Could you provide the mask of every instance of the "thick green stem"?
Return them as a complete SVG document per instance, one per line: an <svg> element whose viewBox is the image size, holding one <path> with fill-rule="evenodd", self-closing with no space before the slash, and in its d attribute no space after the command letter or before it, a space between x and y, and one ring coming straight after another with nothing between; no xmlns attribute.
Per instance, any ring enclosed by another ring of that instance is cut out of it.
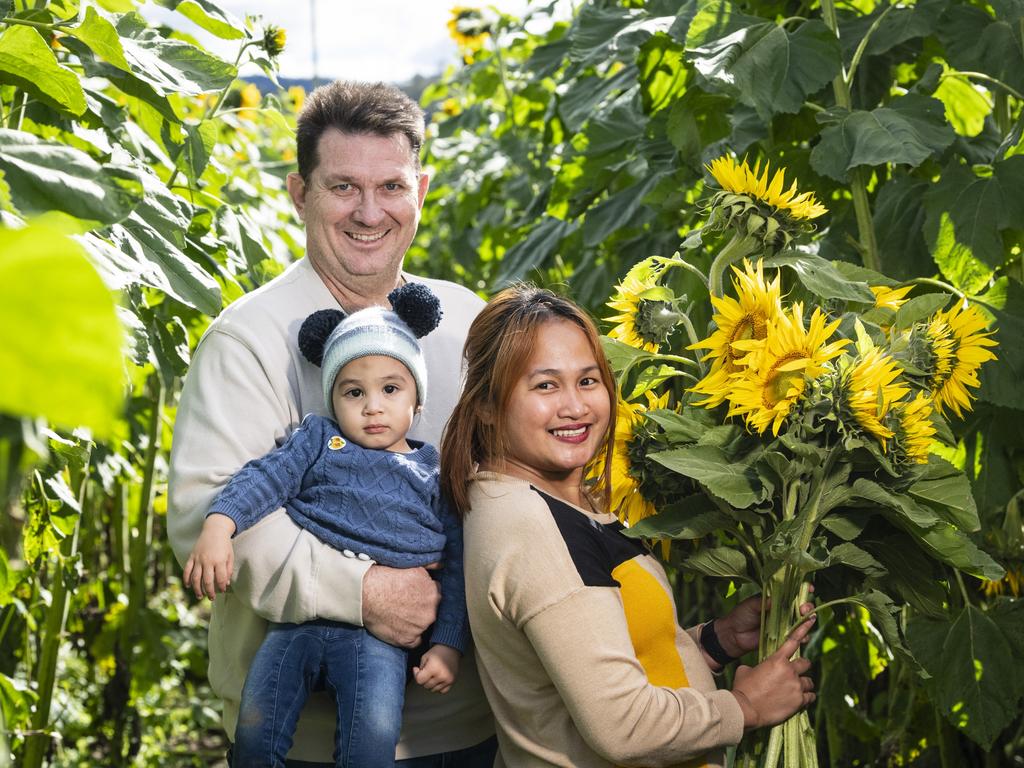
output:
<svg viewBox="0 0 1024 768"><path fill-rule="evenodd" d="M851 172L851 191L858 228L859 238L859 245L864 266L876 271L882 271L873 224L873 220L867 190L867 182L864 168L858 167ZM852 99L850 93L850 80L845 72L840 72L833 81L833 90L837 105L848 110L852 110ZM821 5L824 22L835 35L839 37L838 25L834 0L822 0Z"/></svg>
<svg viewBox="0 0 1024 768"><path fill-rule="evenodd" d="M72 534L61 543L59 556L51 561L51 603L47 610L43 630L41 651L39 656L36 676L38 697L31 721L32 733L26 740L23 768L41 768L50 744L49 727L51 706L56 683L56 672L59 653L68 614L70 593L65 580L64 563L74 557L77 549L81 516L79 514ZM72 472L72 485L76 490L80 510L85 510L88 472L88 458L83 469ZM39 493L45 498L44 490L40 481Z"/></svg>
<svg viewBox="0 0 1024 768"><path fill-rule="evenodd" d="M713 261L708 273L709 289L712 296L719 297L723 295L724 273L730 265L756 252L761 244L759 240L751 235L741 235L738 231Z"/></svg>

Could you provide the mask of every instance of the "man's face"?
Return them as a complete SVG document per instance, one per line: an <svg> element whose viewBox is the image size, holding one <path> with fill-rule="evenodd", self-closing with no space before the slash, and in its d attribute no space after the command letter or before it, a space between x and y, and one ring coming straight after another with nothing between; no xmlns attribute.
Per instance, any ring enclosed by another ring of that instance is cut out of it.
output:
<svg viewBox="0 0 1024 768"><path fill-rule="evenodd" d="M344 284L350 279L379 277L397 280L404 256L414 237L428 184L426 175L420 174L414 162L407 137L400 133L387 136L368 134L347 134L332 128L321 134L318 146L318 164L306 182L297 174L289 174L288 188L298 212L306 227L307 254L320 272Z"/></svg>

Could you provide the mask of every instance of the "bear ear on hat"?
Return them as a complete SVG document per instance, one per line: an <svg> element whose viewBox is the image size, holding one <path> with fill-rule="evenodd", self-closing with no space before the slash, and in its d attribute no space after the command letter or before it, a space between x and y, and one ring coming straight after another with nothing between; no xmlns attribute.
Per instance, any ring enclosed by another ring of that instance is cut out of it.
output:
<svg viewBox="0 0 1024 768"><path fill-rule="evenodd" d="M325 343L339 323L345 318L345 313L335 309L317 310L311 314L303 321L298 334L298 346L304 357L318 367L322 366Z"/></svg>
<svg viewBox="0 0 1024 768"><path fill-rule="evenodd" d="M419 283L407 283L392 291L387 297L394 311L409 327L418 339L433 331L439 324L442 316L439 299L426 285Z"/></svg>

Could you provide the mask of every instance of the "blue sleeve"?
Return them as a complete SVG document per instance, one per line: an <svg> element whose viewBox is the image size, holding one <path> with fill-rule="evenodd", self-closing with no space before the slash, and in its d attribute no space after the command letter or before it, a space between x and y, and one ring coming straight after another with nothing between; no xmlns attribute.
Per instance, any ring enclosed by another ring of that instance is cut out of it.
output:
<svg viewBox="0 0 1024 768"><path fill-rule="evenodd" d="M306 472L315 464L324 444L327 421L319 417L308 416L282 445L260 458L248 462L236 473L213 501L208 514L222 514L232 519L236 525L236 536L298 495Z"/></svg>
<svg viewBox="0 0 1024 768"><path fill-rule="evenodd" d="M437 618L430 640L434 644L440 643L454 648L465 654L470 636L466 603L463 561L463 534L461 521L457 518L448 502L439 493L436 502L439 518L443 523L446 540L444 554L443 569L440 577L441 597Z"/></svg>

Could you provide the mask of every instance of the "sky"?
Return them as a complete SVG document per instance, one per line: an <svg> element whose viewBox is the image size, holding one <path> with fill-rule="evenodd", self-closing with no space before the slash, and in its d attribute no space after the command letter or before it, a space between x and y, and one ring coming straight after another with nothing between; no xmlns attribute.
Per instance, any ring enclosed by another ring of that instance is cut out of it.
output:
<svg viewBox="0 0 1024 768"><path fill-rule="evenodd" d="M279 60L281 77L307 78L313 76L312 46L313 34L313 14L315 9L315 31L319 52L318 75L323 79L338 78L372 80L402 83L417 75L436 75L459 58L446 26L453 5L474 5L466 0L245 0L219 0L218 6L239 18L260 13L265 21L286 28L288 43ZM196 27L179 14L163 10L150 3L143 12L153 20L172 19L173 26L195 35L204 45L222 56L233 59L238 46L234 41L220 41ZM492 5L505 13L523 15L529 0L487 0L486 5ZM256 74L258 69L246 67L241 74Z"/></svg>

